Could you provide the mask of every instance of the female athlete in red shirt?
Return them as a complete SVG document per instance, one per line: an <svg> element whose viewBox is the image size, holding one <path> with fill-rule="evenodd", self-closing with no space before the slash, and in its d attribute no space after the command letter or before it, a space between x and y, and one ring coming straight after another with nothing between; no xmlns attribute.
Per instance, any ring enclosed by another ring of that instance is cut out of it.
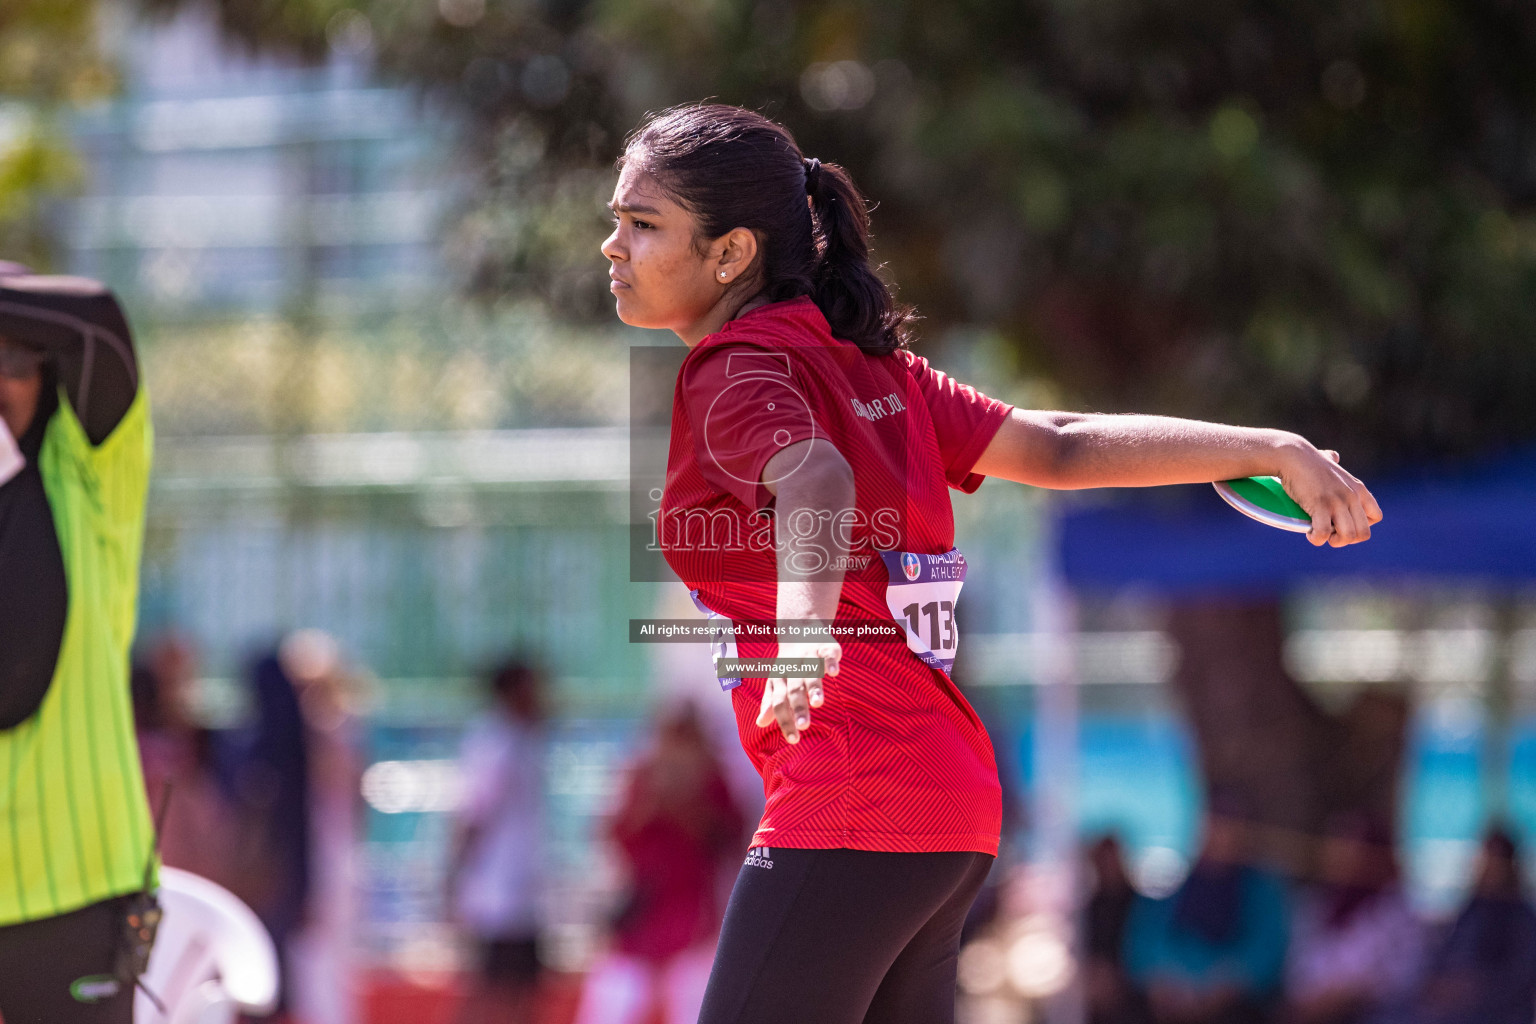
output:
<svg viewBox="0 0 1536 1024"><path fill-rule="evenodd" d="M619 318L632 325L673 330L688 347L675 392L667 476L658 523L663 553L704 610L735 623L740 657L823 658L828 679L750 678L730 682L743 746L764 778L767 806L728 907L700 1024L941 1024L952 1021L959 928L996 852L1001 818L997 772L986 730L948 677L959 638L954 606L967 566L955 544L948 490L974 491L986 474L1052 488L1160 485L1275 474L1313 518L1312 543L1339 546L1365 540L1381 512L1363 484L1295 434L1157 417L1015 410L948 378L905 349L909 318L869 265L867 208L844 170L803 156L788 132L759 114L727 106L699 105L670 110L643 124L627 143L612 204L616 228L604 244ZM776 642L751 626L797 623L802 633Z"/></svg>

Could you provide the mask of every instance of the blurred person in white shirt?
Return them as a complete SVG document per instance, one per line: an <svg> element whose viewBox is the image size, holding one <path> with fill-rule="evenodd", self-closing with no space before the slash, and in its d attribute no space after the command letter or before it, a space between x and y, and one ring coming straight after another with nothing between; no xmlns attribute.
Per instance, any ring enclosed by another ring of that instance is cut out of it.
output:
<svg viewBox="0 0 1536 1024"><path fill-rule="evenodd" d="M301 629L287 635L280 648L280 657L297 690L304 721L309 772L310 895L303 925L290 940L287 969L294 980L294 1017L305 1024L356 1024L359 1018L360 987L354 958L357 880L354 870L354 851L360 835L361 729L355 710L360 683L335 638L318 629Z"/></svg>
<svg viewBox="0 0 1536 1024"><path fill-rule="evenodd" d="M521 1024L531 1020L542 973L537 944L541 921L539 901L543 875L544 772L546 749L542 700L543 678L539 670L525 660L511 659L490 674L493 704L467 727L459 762L466 787L450 853L448 892L453 919L476 941L480 955L479 976L460 1015L460 1024Z"/></svg>

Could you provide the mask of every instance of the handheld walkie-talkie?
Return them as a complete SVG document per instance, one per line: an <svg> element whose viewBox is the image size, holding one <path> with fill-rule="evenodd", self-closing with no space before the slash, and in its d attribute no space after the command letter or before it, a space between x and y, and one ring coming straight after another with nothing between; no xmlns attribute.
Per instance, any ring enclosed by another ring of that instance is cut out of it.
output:
<svg viewBox="0 0 1536 1024"><path fill-rule="evenodd" d="M147 970L156 935L164 913L151 884L159 851L161 832L170 801L172 788L169 778L164 784L162 803L154 824L154 841L145 869L142 889L127 897L124 909L123 925L113 973L121 986L141 989L163 1015L168 1011L158 996L142 984L141 978Z"/></svg>

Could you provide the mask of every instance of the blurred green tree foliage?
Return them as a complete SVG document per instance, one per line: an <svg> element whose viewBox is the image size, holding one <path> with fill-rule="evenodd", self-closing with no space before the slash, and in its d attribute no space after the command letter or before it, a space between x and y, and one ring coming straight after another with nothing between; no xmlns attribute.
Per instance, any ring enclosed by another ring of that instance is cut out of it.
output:
<svg viewBox="0 0 1536 1024"><path fill-rule="evenodd" d="M1054 378L1075 404L1285 424L1346 453L1352 465L1484 449L1536 436L1536 5L1523 0L490 0L138 0L153 12L212 2L232 38L318 57L332 49L372 53L384 73L416 84L464 120L478 188L449 245L472 290L539 294L574 317L608 316L603 267L596 255L613 156L644 111L707 96L758 108L790 125L809 154L846 164L875 201L878 252L928 318L926 334L979 324L1004 337L1016 372Z"/></svg>
<svg viewBox="0 0 1536 1024"><path fill-rule="evenodd" d="M113 88L114 72L98 48L98 0L8 0L0 5L0 251L8 258L47 268L52 258L46 199L76 185L79 171L66 140L56 127L59 111L100 98Z"/></svg>

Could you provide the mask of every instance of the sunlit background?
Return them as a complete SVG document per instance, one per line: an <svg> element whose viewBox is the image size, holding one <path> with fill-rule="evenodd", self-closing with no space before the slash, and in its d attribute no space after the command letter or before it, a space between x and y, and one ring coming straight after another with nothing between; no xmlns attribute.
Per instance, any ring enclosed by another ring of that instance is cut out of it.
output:
<svg viewBox="0 0 1536 1024"><path fill-rule="evenodd" d="M466 957L441 902L448 827L462 789L454 760L464 722L483 705L480 672L509 650L533 654L551 670L555 710L548 772L549 967L577 974L592 962L622 882L596 828L658 705L686 695L704 710L743 806L761 802L703 648L630 645L629 618L691 614L678 586L630 582L628 348L663 343L611 319L599 243L619 140L645 110L708 95L763 108L795 129L810 154L849 164L874 200L878 255L926 314L920 350L958 377L1016 404L1172 412L1293 426L1412 502L1491 475L1506 514L1443 527L1450 564L1327 571L1261 572L1211 593L1272 606L1283 630L1274 659L1318 713L1345 722L1365 693L1406 709L1389 799L1415 905L1443 919L1461 900L1482 828L1495 815L1536 830L1536 610L1530 553L1536 396L1536 221L1535 26L1512 7L1490 28L1434 2L1350 3L1325 16L1298 2L1267 18L1205 15L1212 39L1183 38L1177 12L1137 13L1135 4L927 4L455 0L21 1L0 12L0 231L14 258L108 281L131 309L159 436L143 576L140 638L183 636L196 652L195 717L210 728L234 728L249 711L241 679L249 656L295 627L335 636L354 677L345 708L359 769L345 940L354 960L352 1020L445 1020ZM1190 588L1165 566L1129 566L1118 576L1086 563L1084 532L1097 516L1231 516L1207 490L1166 506L1043 494L993 480L956 506L960 545L972 563L959 676L990 724L1015 801L1002 918L962 956L961 985L969 1021L1073 1020L1078 843L1116 831L1143 892L1171 892L1195 852L1204 797L1201 736L1179 682ZM1513 39L1505 62L1452 74L1502 33ZM1187 550L1190 560L1250 557L1242 545ZM1473 571L1454 561L1483 538L1494 546ZM1459 123L1474 94L1482 121ZM1112 535L1160 546L1159 533Z"/></svg>

